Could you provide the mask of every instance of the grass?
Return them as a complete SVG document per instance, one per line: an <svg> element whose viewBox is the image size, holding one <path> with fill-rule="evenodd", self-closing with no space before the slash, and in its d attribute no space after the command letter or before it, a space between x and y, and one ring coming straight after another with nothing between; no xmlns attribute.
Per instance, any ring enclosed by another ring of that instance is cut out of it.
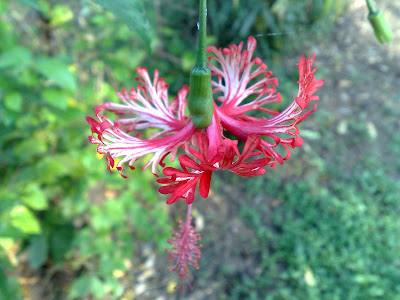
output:
<svg viewBox="0 0 400 300"><path fill-rule="evenodd" d="M329 122L320 117L317 122L321 131L327 133L311 147L315 152L301 153L297 152L289 164L296 168L296 164L302 163L303 175L285 179L282 169L289 173L287 165L276 173L270 172L266 179L261 177L252 179L246 183L246 189L251 198L257 196L266 198L265 205L255 207L250 203L243 204L240 211L241 217L256 234L257 239L252 246L252 254L260 258L260 271L242 278L230 285L234 287L229 293L233 299L400 299L400 222L399 218L400 208L398 201L400 192L400 187L395 177L396 171L399 167L398 160L384 165L380 159L383 150L378 147L366 147L371 141L363 126L352 121L349 125L349 133L346 139L339 140L332 131L328 131L323 127ZM397 154L400 149L400 143L394 143L392 151ZM326 153L323 161L316 153ZM357 137L357 144L345 144L354 141L353 137Z"/></svg>

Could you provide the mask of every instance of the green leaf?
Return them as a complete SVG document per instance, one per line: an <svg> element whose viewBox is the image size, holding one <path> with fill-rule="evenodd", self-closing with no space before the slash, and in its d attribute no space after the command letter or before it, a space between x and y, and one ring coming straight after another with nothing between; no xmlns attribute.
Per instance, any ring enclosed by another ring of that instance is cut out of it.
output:
<svg viewBox="0 0 400 300"><path fill-rule="evenodd" d="M64 91L54 88L47 88L49 89L44 89L42 92L43 100L47 103L57 108L61 109L65 109L67 106L67 95Z"/></svg>
<svg viewBox="0 0 400 300"><path fill-rule="evenodd" d="M48 206L46 195L43 192L40 187L37 183L31 183L26 187L25 191L25 195L21 197L21 200L28 206L33 209L39 210L43 210L47 208Z"/></svg>
<svg viewBox="0 0 400 300"><path fill-rule="evenodd" d="M92 277L91 284L91 291L95 299L98 299L102 297L106 294L106 290L105 290L103 282L97 277Z"/></svg>
<svg viewBox="0 0 400 300"><path fill-rule="evenodd" d="M111 231L113 224L111 220L107 217L107 215L103 209L98 206L92 206L90 212L91 218L91 222L94 229L97 233L108 233Z"/></svg>
<svg viewBox="0 0 400 300"><path fill-rule="evenodd" d="M37 10L41 12L45 12L45 11L41 5L35 0L17 0L21 3L28 5Z"/></svg>
<svg viewBox="0 0 400 300"><path fill-rule="evenodd" d="M63 121L65 125L66 124L70 122L78 121L80 122L85 117L85 113L81 108L73 107L68 107L68 109L64 110L62 113L62 123ZM71 127L71 123L69 126Z"/></svg>
<svg viewBox="0 0 400 300"><path fill-rule="evenodd" d="M22 231L4 222L0 223L0 237L3 238L7 238L16 239L24 237L25 235Z"/></svg>
<svg viewBox="0 0 400 300"><path fill-rule="evenodd" d="M18 282L14 276L10 276L6 274L6 269L7 265L3 265L5 264L0 260L0 299L17 299L15 300L22 299L22 297L20 291Z"/></svg>
<svg viewBox="0 0 400 300"><path fill-rule="evenodd" d="M6 126L8 127L15 122L18 118L19 114L13 111L7 110L0 110L0 122Z"/></svg>
<svg viewBox="0 0 400 300"><path fill-rule="evenodd" d="M19 133L22 133L22 132L26 133L28 128L35 128L36 125L37 127L39 123L39 119L33 114L18 114L18 116L16 120L16 128L18 129ZM20 135L23 136L22 134Z"/></svg>
<svg viewBox="0 0 400 300"><path fill-rule="evenodd" d="M3 184L0 189L0 200L1 198L0 205L0 218L2 214L7 213L11 210L18 201L19 194L17 193L15 188L9 188L7 189L6 187L8 184L7 180L1 183Z"/></svg>
<svg viewBox="0 0 400 300"><path fill-rule="evenodd" d="M89 292L90 290L90 277L86 275L85 275L78 277L73 283L69 290L68 299L84 298Z"/></svg>
<svg viewBox="0 0 400 300"><path fill-rule="evenodd" d="M15 66L25 66L30 64L32 60L32 56L31 52L27 49L22 47L16 46L7 50L0 55L0 69L7 68Z"/></svg>
<svg viewBox="0 0 400 300"><path fill-rule="evenodd" d="M3 15L8 9L9 5L8 1L3 1L1 2L0 3L0 15ZM1 300L1 296L0 298Z"/></svg>
<svg viewBox="0 0 400 300"><path fill-rule="evenodd" d="M34 269L36 269L40 267L46 262L48 254L48 246L47 241L44 235L42 234L43 235L34 236L31 240L28 250L28 261L30 266Z"/></svg>
<svg viewBox="0 0 400 300"><path fill-rule="evenodd" d="M51 25L56 26L60 25L61 24L66 23L72 20L74 16L73 12L69 6L65 5L57 5L51 10L50 17L51 21Z"/></svg>
<svg viewBox="0 0 400 300"><path fill-rule="evenodd" d="M73 176L77 176L83 173L83 169L79 159L73 158L65 154L56 154L51 156L47 156L41 159L35 166L35 170L38 175L36 179L45 183L53 183L57 181L59 177L68 175ZM43 170L47 170L47 172L43 172Z"/></svg>
<svg viewBox="0 0 400 300"><path fill-rule="evenodd" d="M63 62L56 58L42 57L37 60L35 65L35 69L49 79L59 86L73 92L75 91L77 86L76 83L76 79L73 74L69 71L68 66Z"/></svg>
<svg viewBox="0 0 400 300"><path fill-rule="evenodd" d="M11 220L10 223L11 225L25 233L32 233L30 234L40 233L41 230L39 222L35 216L27 207L20 205L15 207L14 207L10 213Z"/></svg>
<svg viewBox="0 0 400 300"><path fill-rule="evenodd" d="M64 257L66 253L70 248L72 244L73 236L73 231L74 229L72 225L61 225L54 227L51 233L50 238L50 251L52 259L56 262L61 262Z"/></svg>
<svg viewBox="0 0 400 300"><path fill-rule="evenodd" d="M22 141L18 144L16 145L14 153L21 161L25 161L31 158L31 157L45 153L47 150L47 145L45 141L40 139L38 139L31 137L33 138L26 139Z"/></svg>
<svg viewBox="0 0 400 300"><path fill-rule="evenodd" d="M149 20L144 7L143 0L91 0L100 5L111 12L119 19L124 23L133 31L137 33L144 42L148 51L151 52L151 40L150 35L151 29Z"/></svg>
<svg viewBox="0 0 400 300"><path fill-rule="evenodd" d="M0 263L0 294L1 298L9 297L8 296L8 292L7 277L5 273L2 265Z"/></svg>
<svg viewBox="0 0 400 300"><path fill-rule="evenodd" d="M113 277L108 277L104 285L106 290L110 290L112 293L114 297L119 298L121 297L124 291L124 288L120 281Z"/></svg>

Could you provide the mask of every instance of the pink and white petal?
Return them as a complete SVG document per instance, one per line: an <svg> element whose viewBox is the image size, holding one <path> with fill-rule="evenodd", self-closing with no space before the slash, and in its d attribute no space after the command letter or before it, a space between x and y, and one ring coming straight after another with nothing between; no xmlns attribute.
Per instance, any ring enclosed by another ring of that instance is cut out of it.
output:
<svg viewBox="0 0 400 300"><path fill-rule="evenodd" d="M210 60L214 59L219 63L220 68L209 63L213 75L217 76L217 81L211 82L214 88L212 93L222 92L224 95L218 98L222 103L220 108L227 114L237 114L236 109L240 106L243 101L251 95L259 95L252 101L251 105L243 109L243 112L248 111L251 106L255 109L268 102L276 102L281 99L278 97L272 97L276 90L270 87L278 84L276 78L269 78L273 73L266 70L267 66L261 63L259 58L252 59L253 54L257 43L253 37L249 37L247 41L247 50L243 50L243 41L238 46L232 45L228 48L222 49L218 49L212 46L207 49L207 52L215 54L208 59ZM255 83L249 83L254 79L259 78Z"/></svg>
<svg viewBox="0 0 400 300"><path fill-rule="evenodd" d="M182 130L171 136L168 136L156 139L145 140L138 137L134 137L119 129L116 125L111 123L114 128L106 128L109 126L100 126L104 122L101 115L97 114L98 118L100 122L93 122L96 121L90 118L87 120L92 126L92 131L98 134L97 140L94 136L90 139L93 144L98 144L98 153L108 154L112 158L123 157L117 164L117 168L120 172L124 169L123 165L128 161L130 167L139 158L152 153L152 156L145 166L145 168L151 165L152 172L156 175L158 166L163 166L162 159L170 153L176 153L178 148L185 144L189 144L193 136L197 130L190 121ZM170 158L173 159L174 155Z"/></svg>
<svg viewBox="0 0 400 300"><path fill-rule="evenodd" d="M161 129L161 133L169 133L179 131L185 126L187 119L184 115L184 110L187 103L186 97L187 95L187 88L183 87L178 96L178 100L169 104L168 93L168 86L163 79L159 79L158 71L155 70L153 83L151 80L146 68L138 66L137 71L139 78L135 78L141 83L136 89L132 88L129 92L123 87L122 93L116 92L117 96L121 99L124 104L110 102L104 103L105 109L118 115L123 116L129 115L129 117L121 117L114 122L123 124L122 130L126 129L127 131L140 130L147 128L156 128Z"/></svg>
<svg viewBox="0 0 400 300"><path fill-rule="evenodd" d="M204 171L200 178L199 189L200 194L203 198L207 198L208 197L211 181L212 175L212 171Z"/></svg>
<svg viewBox="0 0 400 300"><path fill-rule="evenodd" d="M299 90L298 95L290 105L282 112L268 119L256 118L253 117L250 119L243 115L230 115L224 110L219 108L215 109L219 117L224 128L240 140L246 141L249 135L254 133L263 136L271 137L275 143L274 145L263 140L259 143L262 148L276 161L282 165L283 160L291 156L288 147L294 148L302 145L302 140L299 135L299 130L297 126L306 118L316 110L316 104L312 110L305 111L311 101L318 100L318 96L313 95L323 84L323 80L316 80L314 73L316 72L312 67L314 56L312 58L308 57L307 59L303 56L298 63L299 67ZM288 155L284 159L273 149L281 143L288 151ZM282 137L282 133L291 136L287 138Z"/></svg>

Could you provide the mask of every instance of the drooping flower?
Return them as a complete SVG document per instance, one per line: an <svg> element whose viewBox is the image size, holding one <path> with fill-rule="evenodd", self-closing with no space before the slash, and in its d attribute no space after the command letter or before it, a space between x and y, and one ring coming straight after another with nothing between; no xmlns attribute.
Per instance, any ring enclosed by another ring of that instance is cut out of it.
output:
<svg viewBox="0 0 400 300"><path fill-rule="evenodd" d="M212 54L209 58L209 62L213 61L217 64L208 64L214 78L212 82L213 104L213 112L210 125L203 130L197 129L185 111L189 89L186 85L178 92L177 96L170 104L168 96L168 86L155 70L153 81L145 67L137 68L139 86L136 89L132 88L129 92L125 89L116 93L123 103L108 102L97 107L95 111L97 120L87 116L93 134L89 137L90 142L97 145L98 153L103 154L109 171L114 167L116 158L121 158L115 167L125 179L123 172L125 163L134 170L134 162L141 157L151 155L145 167L151 166L152 171L157 177L161 167L165 176L156 180L162 185L158 192L170 195L166 204L171 204L183 198L189 206L185 223L179 223L179 229L168 242L173 246L169 251L169 261L174 263L170 270L178 272L182 287L186 281L191 288L188 266L198 267L197 262L200 256L199 235L191 225L191 206L194 200L197 184L201 197L208 197L213 172L220 170L227 170L237 175L250 177L264 174L267 166L274 167L277 161L280 165L290 157L290 150L303 144L298 125L316 110L316 104L309 110L310 101L320 100L314 94L323 84L323 79L317 80L314 74L316 70L311 68L315 57L301 57L298 64L299 74L299 87L297 95L289 106L281 112L264 107L268 104L281 101L280 94L275 90L278 83L261 59L253 56L257 41L252 36L247 39L247 49L243 49L243 42L224 48L208 47L207 52ZM186 153L179 156L180 168L165 167L164 158L169 155L172 162L181 148ZM284 158L277 151L279 144L288 151ZM112 120L101 112L115 113L116 118ZM238 139L244 143L243 149L239 152ZM252 115L254 111L265 114L260 117ZM227 133L234 136L237 140L227 138ZM148 129L152 130L149 137Z"/></svg>
<svg viewBox="0 0 400 300"><path fill-rule="evenodd" d="M145 67L137 68L139 86L129 91L123 89L122 93L116 92L124 104L109 102L96 108L97 120L87 117L88 122L91 126L93 135L88 138L94 144L98 144L97 152L104 154L109 169L114 166L115 157L123 157L116 166L123 177L122 170L126 162L133 169L133 163L139 158L148 154L152 155L146 165L150 167L155 175L161 166L166 177L156 180L163 185L159 190L161 194L172 194L167 201L168 205L184 197L188 204L193 203L197 182L201 197L207 197L213 172L217 170L227 170L242 176L255 176L263 174L266 166L274 167L276 162L281 163L290 157L290 150L303 144L298 125L316 110L316 105L308 109L310 102L320 99L313 94L323 85L323 79L317 80L314 74L316 70L311 68L315 57L301 57L298 64L299 74L299 91L291 104L281 112L264 107L267 104L281 101L280 94L275 90L278 83L261 59L253 56L257 41L252 36L247 39L247 49L243 49L243 42L223 49L212 46L206 50L211 54L209 61L215 60L216 64L209 64L213 77L214 112L211 124L202 132L195 128L186 112L188 87L184 86L173 101L169 104L166 79L160 79L157 69L152 81ZM164 168L163 159L170 154L170 160L174 160L179 148L185 149L186 154L179 157L181 170L169 167ZM225 138L226 131L242 142L246 142L242 154L238 151L237 141ZM101 113L104 109L118 116L114 121ZM280 144L288 151L284 158L276 150ZM147 139L144 130L150 128L156 131ZM259 111L265 114L261 117L250 116L251 111Z"/></svg>

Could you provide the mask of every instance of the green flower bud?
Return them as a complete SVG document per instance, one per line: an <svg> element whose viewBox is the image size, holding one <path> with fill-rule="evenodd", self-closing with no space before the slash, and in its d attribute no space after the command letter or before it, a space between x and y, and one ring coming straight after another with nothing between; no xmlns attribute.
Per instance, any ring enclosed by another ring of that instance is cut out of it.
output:
<svg viewBox="0 0 400 300"><path fill-rule="evenodd" d="M382 11L378 10L372 11L370 9L370 12L368 16L368 18L374 30L375 35L378 40L382 45L386 42L390 42L392 39L392 32L390 26L386 21L382 12Z"/></svg>
<svg viewBox="0 0 400 300"><path fill-rule="evenodd" d="M199 129L203 129L209 126L211 122L213 115L213 100L212 96L211 75L211 70L207 66L203 67L196 66L191 70L190 77L190 86L189 93L188 106L192 121L195 127Z"/></svg>

